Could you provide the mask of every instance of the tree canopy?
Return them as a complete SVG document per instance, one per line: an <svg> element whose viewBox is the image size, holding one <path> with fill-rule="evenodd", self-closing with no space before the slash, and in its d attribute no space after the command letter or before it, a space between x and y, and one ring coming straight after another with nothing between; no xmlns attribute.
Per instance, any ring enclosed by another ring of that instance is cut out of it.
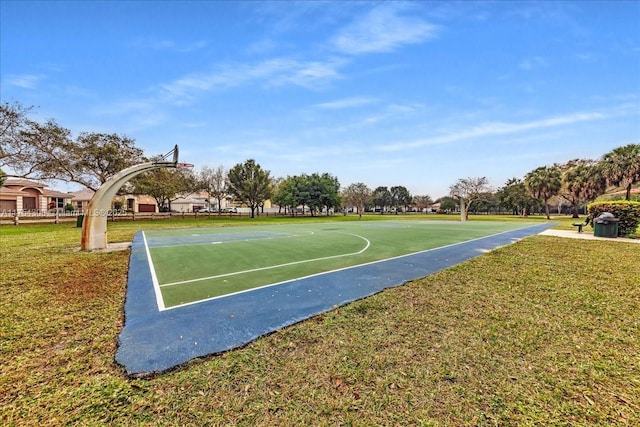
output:
<svg viewBox="0 0 640 427"><path fill-rule="evenodd" d="M389 207L392 202L392 197L391 193L386 186L379 186L373 190L372 197L372 201L374 205L380 208L380 213L383 215L388 205Z"/></svg>
<svg viewBox="0 0 640 427"><path fill-rule="evenodd" d="M571 203L574 218L578 218L578 209L580 204L585 204L594 200L606 191L606 180L599 162L592 160L580 159L576 159L568 162L562 166L562 197Z"/></svg>
<svg viewBox="0 0 640 427"><path fill-rule="evenodd" d="M221 165L214 169L206 166L202 168L198 175L198 184L199 188L207 192L209 196L208 202L210 206L214 198L217 202L218 215L221 215L222 200L228 195L227 174L223 166Z"/></svg>
<svg viewBox="0 0 640 427"><path fill-rule="evenodd" d="M361 219L366 206L371 202L372 195L372 191L362 182L360 182L351 184L342 191L343 202L353 205L358 210L359 219Z"/></svg>
<svg viewBox="0 0 640 427"><path fill-rule="evenodd" d="M562 186L562 174L558 165L554 165L552 166L541 166L526 174L524 179L525 185L533 197L543 202L547 219L550 219L548 200L552 197L559 194Z"/></svg>
<svg viewBox="0 0 640 427"><path fill-rule="evenodd" d="M294 209L298 206L308 207L313 217L318 212L326 209L326 214L329 215L331 209L339 208L341 204L339 191L340 185L337 178L327 173L314 173L310 175L305 174L293 176L289 176L278 183L278 190L274 196L274 201L289 209L292 215L294 214Z"/></svg>
<svg viewBox="0 0 640 427"><path fill-rule="evenodd" d="M625 199L630 201L631 192L631 188L634 183L640 182L640 144L628 144L628 145L616 148L603 156L601 162L603 174L610 185L619 185L625 188L626 192Z"/></svg>
<svg viewBox="0 0 640 427"><path fill-rule="evenodd" d="M412 203L413 199L409 191L406 187L402 186L394 186L390 188L391 204L395 209L396 215L398 212L400 207L402 207L406 210L407 207Z"/></svg>
<svg viewBox="0 0 640 427"><path fill-rule="evenodd" d="M250 159L242 163L237 164L228 171L228 192L238 201L247 205L251 211L251 218L255 218L255 210L267 200L271 197L271 185L270 172L262 169L260 165L256 163L254 159Z"/></svg>
<svg viewBox="0 0 640 427"><path fill-rule="evenodd" d="M460 179L454 184L450 188L451 193L461 201L461 215L464 220L468 220L468 213L473 204L478 202L482 198L482 194L487 192L490 190L489 185L489 180L485 177L469 177Z"/></svg>
<svg viewBox="0 0 640 427"><path fill-rule="evenodd" d="M498 190L498 198L501 206L511 210L514 215L527 216L531 209L538 201L532 197L521 179L514 177L506 182L504 187Z"/></svg>
<svg viewBox="0 0 640 427"><path fill-rule="evenodd" d="M134 178L130 183L130 191L134 194L151 196L155 199L160 209L166 209L171 210L171 202L194 192L198 190L198 184L194 173L189 169L175 169L161 168L148 171Z"/></svg>
<svg viewBox="0 0 640 427"><path fill-rule="evenodd" d="M125 168L144 161L143 151L135 146L134 140L122 135L98 133L81 133L74 141L71 137L71 132L51 119L42 124L28 118L31 109L18 104L5 103L0 108L0 167L10 168L13 172L12 176L40 180L60 180L77 183L95 191L109 178Z"/></svg>

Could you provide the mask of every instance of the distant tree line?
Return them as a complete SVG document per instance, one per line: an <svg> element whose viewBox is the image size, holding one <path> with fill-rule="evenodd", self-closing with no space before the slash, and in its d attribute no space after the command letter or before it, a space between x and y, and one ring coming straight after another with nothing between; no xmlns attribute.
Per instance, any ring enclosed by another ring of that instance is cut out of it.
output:
<svg viewBox="0 0 640 427"><path fill-rule="evenodd" d="M360 214L370 209L381 214L405 212L409 210L423 211L439 201L441 211L461 210L464 219L470 212L506 210L524 216L541 207L548 218L550 201L559 199L569 203L576 217L580 206L594 200L612 186L624 188L626 200L630 199L632 186L640 181L640 144L630 144L615 149L598 159L575 159L566 163L538 167L521 178L512 178L496 191L492 190L486 177L461 178L450 187L450 195L436 200L427 195L413 195L403 186L380 186L372 190L360 182L341 188L338 178L328 173L315 173L275 178L251 158L226 170L222 165L215 168L204 166L197 172L187 168L154 170L134 178L121 189L121 193L151 195L160 206L170 208L172 201L200 191L207 191L210 205L222 206L222 201L229 198L248 207L254 217L269 199L287 214L294 215L300 210L315 215L353 209ZM95 191L108 179L127 167L143 162L157 160L158 156L146 157L134 140L124 135L99 133L82 133L75 138L71 138L71 132L51 119L42 124L28 117L34 108L7 102L0 105L0 186L9 176L40 180L59 180L76 183Z"/></svg>

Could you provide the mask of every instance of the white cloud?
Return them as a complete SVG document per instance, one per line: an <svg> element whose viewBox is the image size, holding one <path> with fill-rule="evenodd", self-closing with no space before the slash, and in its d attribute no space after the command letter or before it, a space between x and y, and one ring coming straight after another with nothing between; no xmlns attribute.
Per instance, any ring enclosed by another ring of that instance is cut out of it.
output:
<svg viewBox="0 0 640 427"><path fill-rule="evenodd" d="M171 51L181 53L187 53L199 50L207 46L207 42L199 40L187 43L179 43L172 40L160 39L162 40L145 38L139 38L131 43L131 45L138 48L154 50Z"/></svg>
<svg viewBox="0 0 640 427"><path fill-rule="evenodd" d="M446 144L468 139L510 134L552 127L602 119L606 117L604 114L597 112L588 112L586 113L578 113L521 123L514 123L492 122L481 124L472 128L438 136L412 141L387 144L377 147L376 150L387 152L399 151L407 149L413 149L431 145Z"/></svg>
<svg viewBox="0 0 640 427"><path fill-rule="evenodd" d="M403 45L420 43L424 41L435 37L439 27L428 23L418 18L398 15L401 8L397 4L387 3L371 11L362 18L345 27L333 40L334 47L341 53L356 55L361 54L392 51Z"/></svg>
<svg viewBox="0 0 640 427"><path fill-rule="evenodd" d="M36 89L39 83L43 78L43 76L37 75L27 74L22 75L10 76L8 79L8 83L14 86L17 86L26 89Z"/></svg>
<svg viewBox="0 0 640 427"><path fill-rule="evenodd" d="M252 64L246 64L226 65L208 73L190 74L166 84L160 85L162 98L169 102L188 102L194 97L204 92L215 90L222 90L249 84L263 84L267 86L280 86L286 84L292 84L312 89L325 85L336 79L341 78L339 71L340 61L314 62L299 61L283 58L275 58Z"/></svg>
<svg viewBox="0 0 640 427"><path fill-rule="evenodd" d="M323 109L344 109L358 107L371 104L376 102L376 99L367 97L348 97L350 98L345 98L320 104L316 104L315 107Z"/></svg>

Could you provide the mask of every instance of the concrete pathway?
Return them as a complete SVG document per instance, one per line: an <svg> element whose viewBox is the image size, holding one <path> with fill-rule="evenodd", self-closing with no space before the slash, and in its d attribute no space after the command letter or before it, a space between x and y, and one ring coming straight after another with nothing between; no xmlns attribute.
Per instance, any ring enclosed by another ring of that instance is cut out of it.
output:
<svg viewBox="0 0 640 427"><path fill-rule="evenodd" d="M538 234L542 235L558 237L578 239L595 240L622 242L640 244L640 239L632 239L619 237L615 238L599 237L594 236L592 232L585 232L579 233L576 231L564 230L552 229L548 229Z"/></svg>

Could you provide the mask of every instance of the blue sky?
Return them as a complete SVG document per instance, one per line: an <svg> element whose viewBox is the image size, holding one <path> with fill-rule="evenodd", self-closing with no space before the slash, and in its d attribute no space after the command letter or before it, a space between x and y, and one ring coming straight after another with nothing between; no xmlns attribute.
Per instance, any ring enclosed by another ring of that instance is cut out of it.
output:
<svg viewBox="0 0 640 427"><path fill-rule="evenodd" d="M581 158L596 158L618 146L640 142L640 1L532 2L369 2L45 1L5 1L0 1L0 100L38 106L33 119L53 118L76 136L81 132L119 133L132 137L147 155L165 153L178 143L182 160L196 165L229 168L252 157L275 177L325 171L337 176L343 186L362 181L370 187L404 185L414 195L444 196L458 178L486 176L495 189L512 177L521 178L536 167Z"/></svg>

